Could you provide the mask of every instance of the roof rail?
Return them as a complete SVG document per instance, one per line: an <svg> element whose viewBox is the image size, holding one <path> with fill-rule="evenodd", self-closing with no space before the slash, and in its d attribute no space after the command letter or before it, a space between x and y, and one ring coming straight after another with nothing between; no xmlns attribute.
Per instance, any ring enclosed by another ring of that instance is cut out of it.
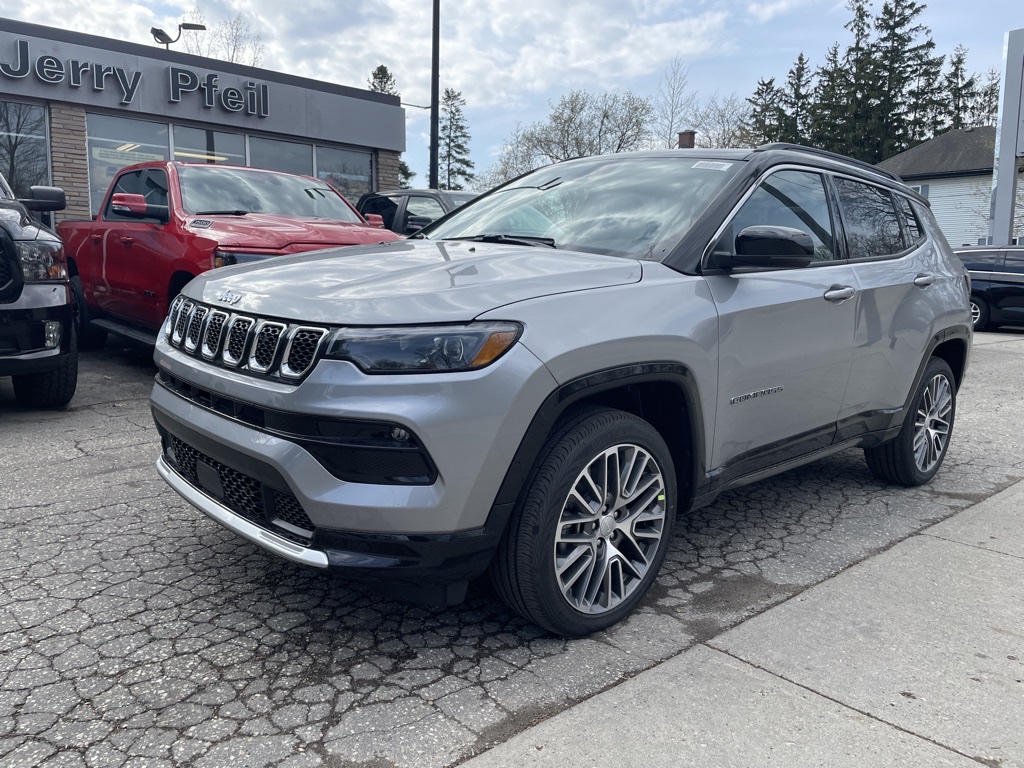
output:
<svg viewBox="0 0 1024 768"><path fill-rule="evenodd" d="M752 151L757 152L776 150L789 150L807 153L853 165L898 182L903 183L903 181L899 176L872 164L837 153L824 150L791 143L775 142L759 146Z"/></svg>

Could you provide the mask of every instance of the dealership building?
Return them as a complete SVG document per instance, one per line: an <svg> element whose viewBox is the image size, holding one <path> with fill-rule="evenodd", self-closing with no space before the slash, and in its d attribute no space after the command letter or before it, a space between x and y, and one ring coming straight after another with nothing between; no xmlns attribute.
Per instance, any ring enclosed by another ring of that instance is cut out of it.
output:
<svg viewBox="0 0 1024 768"><path fill-rule="evenodd" d="M399 159L405 148L405 116L398 97L190 55L161 47L124 42L0 18L0 170L19 196L27 196L30 185L52 185L64 188L69 204L62 217L83 218L96 213L114 173L126 165L156 159L251 166L314 176L330 182L354 202L363 192L399 186Z"/></svg>

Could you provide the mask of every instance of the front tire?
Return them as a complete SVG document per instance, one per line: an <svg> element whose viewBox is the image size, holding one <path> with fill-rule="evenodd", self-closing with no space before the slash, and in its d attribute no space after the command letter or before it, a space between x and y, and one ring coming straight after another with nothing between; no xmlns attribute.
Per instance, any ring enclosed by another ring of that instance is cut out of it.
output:
<svg viewBox="0 0 1024 768"><path fill-rule="evenodd" d="M77 388L78 366L78 349L74 325L69 329L72 336L69 352L61 357L57 367L49 371L16 375L12 377L12 384L16 398L22 406L30 408L62 408L70 402Z"/></svg>
<svg viewBox="0 0 1024 768"><path fill-rule="evenodd" d="M989 325L990 312L986 302L984 300L972 295L970 298L970 307L972 322L973 331L983 331Z"/></svg>
<svg viewBox="0 0 1024 768"><path fill-rule="evenodd" d="M946 455L954 423L956 406L956 381L949 366L943 359L931 358L926 367L925 372L900 431L896 438L876 447L864 450L865 458L872 473L881 481L911 487L926 484L936 474Z"/></svg>
<svg viewBox="0 0 1024 768"><path fill-rule="evenodd" d="M524 491L492 565L491 576L497 592L508 605L525 618L558 635L577 638L607 628L624 618L638 605L657 576L668 547L677 504L677 489L671 454L660 434L647 422L631 414L613 409L589 409L566 422L547 442Z"/></svg>

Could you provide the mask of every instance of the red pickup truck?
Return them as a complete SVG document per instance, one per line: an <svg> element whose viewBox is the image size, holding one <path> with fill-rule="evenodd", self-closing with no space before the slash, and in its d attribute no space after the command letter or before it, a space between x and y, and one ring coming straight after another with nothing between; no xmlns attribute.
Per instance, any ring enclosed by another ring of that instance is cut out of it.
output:
<svg viewBox="0 0 1024 768"><path fill-rule="evenodd" d="M123 168L112 182L98 216L90 221L64 221L57 228L64 243L71 283L80 312L80 346L100 346L109 331L152 344L172 300L195 275L212 268L282 255L332 247L383 242L400 238L384 228L380 216L361 217L345 198L326 183L313 178L251 168L172 162L149 162Z"/></svg>

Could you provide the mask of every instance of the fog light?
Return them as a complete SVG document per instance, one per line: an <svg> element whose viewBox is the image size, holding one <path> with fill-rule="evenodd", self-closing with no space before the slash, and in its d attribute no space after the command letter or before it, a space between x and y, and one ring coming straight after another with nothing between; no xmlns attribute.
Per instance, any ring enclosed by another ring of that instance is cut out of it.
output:
<svg viewBox="0 0 1024 768"><path fill-rule="evenodd" d="M48 348L54 348L60 345L62 333L62 327L60 321L47 321L45 324L45 346Z"/></svg>
<svg viewBox="0 0 1024 768"><path fill-rule="evenodd" d="M407 441L410 436L409 432L402 428L398 427L393 427L391 431L391 436L394 440L399 441Z"/></svg>

